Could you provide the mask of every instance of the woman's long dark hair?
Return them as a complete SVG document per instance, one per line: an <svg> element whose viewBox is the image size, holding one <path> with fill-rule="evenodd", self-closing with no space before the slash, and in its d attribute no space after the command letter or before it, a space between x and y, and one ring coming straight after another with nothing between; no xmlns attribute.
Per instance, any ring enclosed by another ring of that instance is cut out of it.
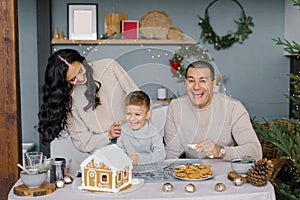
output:
<svg viewBox="0 0 300 200"><path fill-rule="evenodd" d="M85 59L78 51L71 49L63 49L59 50L49 57L47 66L45 72L44 85L43 83L42 90L43 96L40 110L38 114L39 122L37 128L38 131L41 135L43 144L48 144L56 138L60 136L61 131L66 128L67 122L67 118L70 113L72 109L72 100L71 93L74 86L66 80L66 74L68 70L70 64L76 61L80 62L84 65L86 69L87 83L86 82L87 88L84 94L88 101L88 105L83 108L85 111L92 107L93 110L100 104L100 100L97 94L101 86L100 82L95 81L92 76L93 72L92 68L88 64Z"/></svg>

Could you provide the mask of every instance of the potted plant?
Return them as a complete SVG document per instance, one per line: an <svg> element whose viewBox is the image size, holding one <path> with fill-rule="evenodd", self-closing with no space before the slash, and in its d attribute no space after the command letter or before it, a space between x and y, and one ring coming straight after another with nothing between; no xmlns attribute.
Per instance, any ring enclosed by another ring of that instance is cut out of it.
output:
<svg viewBox="0 0 300 200"><path fill-rule="evenodd" d="M251 156L245 156L241 158L232 159L231 162L231 167L233 171L239 174L247 174L249 170L254 165L255 161Z"/></svg>

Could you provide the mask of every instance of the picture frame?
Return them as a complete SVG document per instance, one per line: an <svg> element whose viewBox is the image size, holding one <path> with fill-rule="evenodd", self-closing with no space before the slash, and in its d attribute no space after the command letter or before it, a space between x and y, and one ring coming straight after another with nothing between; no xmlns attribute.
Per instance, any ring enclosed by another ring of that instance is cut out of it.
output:
<svg viewBox="0 0 300 200"><path fill-rule="evenodd" d="M123 36L124 39L138 39L139 35L139 21L137 20L122 20L122 24L121 24Z"/></svg>
<svg viewBox="0 0 300 200"><path fill-rule="evenodd" d="M96 4L74 4L69 3L68 5L67 3L68 9L68 32L69 40L97 40L98 22L97 24L98 18L98 5Z"/></svg>

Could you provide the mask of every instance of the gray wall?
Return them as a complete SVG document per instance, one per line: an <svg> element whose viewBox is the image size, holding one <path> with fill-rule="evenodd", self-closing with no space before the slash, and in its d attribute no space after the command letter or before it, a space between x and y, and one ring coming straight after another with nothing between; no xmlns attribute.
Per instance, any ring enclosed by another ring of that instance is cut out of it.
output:
<svg viewBox="0 0 300 200"><path fill-rule="evenodd" d="M21 105L21 114L22 134L22 138L23 142L26 142L38 144L39 137L37 133L34 128L37 123L37 114L39 106L38 87L38 80L37 51L37 36L36 25L37 27L36 18L36 0L18 0L19 30L19 39L20 73Z"/></svg>
<svg viewBox="0 0 300 200"><path fill-rule="evenodd" d="M217 51L210 45L200 42L200 46L204 47L215 60L215 64L220 73L228 76L225 86L229 95L242 101L249 111L251 116L256 116L259 120L263 117L268 119L284 117L288 117L288 100L282 95L288 93L289 83L287 75L289 71L289 60L284 54L282 47L275 45L271 38L284 37L284 0L275 0L271 2L267 0L238 0L243 6L247 15L253 17L255 27L252 28L253 32L243 44L235 44L229 49ZM176 82L178 79L172 77L168 61L172 56L173 51L178 49L178 45L103 45L99 46L59 45L53 45L53 51L63 48L76 48L90 60L99 59L105 57L112 57L120 62L142 89L146 90L152 98L156 98L156 90L161 84L170 89L168 95L184 94L184 84ZM123 1L119 0L101 1L52 0L52 34L55 27L67 34L67 3L98 2L98 32L100 36L104 31L104 14L113 12L116 5L117 12L127 13L128 19L135 19L140 20L145 13L153 9L163 10L171 17L173 26L178 27L188 36L198 42L202 30L198 25L198 15L203 17L205 8L213 0L187 0L183 1L165 0L140 1L130 0ZM229 30L237 30L233 20L240 18L240 9L231 1L219 1L209 9L211 23L218 34L223 36ZM23 140L33 140L34 136L29 136L33 131L33 127L36 123L37 103L37 87L28 86L34 94L32 99L24 99L25 94L24 85L21 92L23 100L22 104L23 122L23 132ZM25 43L28 37L35 37L33 20L29 14L20 11L20 34L20 41ZM27 52L25 44L21 49L21 57L28 58L24 63L30 60L33 73L31 75L32 80L37 81L36 72L37 66L35 65L36 59L24 55L34 52ZM24 6L28 7L31 1L19 0L19 7ZM22 23L22 19L31 22L30 27ZM31 103L35 104L31 110L24 109ZM27 75L21 70L21 78ZM194 58L186 59L186 64ZM21 58L21 68L24 66ZM22 85L26 83L22 81Z"/></svg>
<svg viewBox="0 0 300 200"><path fill-rule="evenodd" d="M295 20L295 19L299 19L300 17L299 7L298 6L294 6L292 0L285 0L285 19L284 24L285 30L284 34L285 38L286 39L290 41L294 41L298 43L300 43L300 33L299 20Z"/></svg>

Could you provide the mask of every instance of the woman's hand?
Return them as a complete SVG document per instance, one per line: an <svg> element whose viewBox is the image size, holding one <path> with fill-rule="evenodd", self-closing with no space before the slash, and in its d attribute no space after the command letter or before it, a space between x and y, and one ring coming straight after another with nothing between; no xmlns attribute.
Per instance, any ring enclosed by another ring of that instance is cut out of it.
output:
<svg viewBox="0 0 300 200"><path fill-rule="evenodd" d="M111 126L109 132L108 131L108 136L109 140L111 140L119 137L121 133L120 124L123 122L114 122Z"/></svg>
<svg viewBox="0 0 300 200"><path fill-rule="evenodd" d="M221 147L213 142L211 139L206 139L208 140L204 140L200 142L200 143L196 145L195 150L199 150L206 154L208 157L213 158L218 158L219 156Z"/></svg>

